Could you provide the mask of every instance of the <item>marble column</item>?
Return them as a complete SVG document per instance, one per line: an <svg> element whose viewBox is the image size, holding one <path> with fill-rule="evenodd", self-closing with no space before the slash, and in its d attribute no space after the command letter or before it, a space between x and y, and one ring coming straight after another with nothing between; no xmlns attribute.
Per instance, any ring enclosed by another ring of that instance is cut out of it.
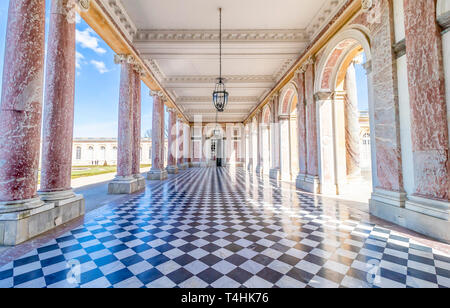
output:
<svg viewBox="0 0 450 308"><path fill-rule="evenodd" d="M36 192L38 176L42 107L42 96L44 65L44 53L45 5L44 1L34 0L10 0L9 5L5 50L1 104L0 109L0 228L0 245L13 245L20 241L18 231L14 230L15 226L9 226L3 214L17 216L21 211L34 209L43 205ZM10 230L14 234L6 235ZM2 228L8 228L4 232Z"/></svg>
<svg viewBox="0 0 450 308"><path fill-rule="evenodd" d="M178 174L177 157L178 149L177 138L177 132L178 134L177 125L177 114L175 109L169 107L168 111L169 115L168 130L168 151L167 172L170 174Z"/></svg>
<svg viewBox="0 0 450 308"><path fill-rule="evenodd" d="M47 60L45 97L44 110L41 179L39 194L42 200L53 201L72 198L76 196L71 188L72 146L74 118L75 72L75 23L68 18L66 10L68 0L57 1L53 0L51 7Z"/></svg>
<svg viewBox="0 0 450 308"><path fill-rule="evenodd" d="M273 179L279 180L281 175L280 166L280 148L281 144L280 135L279 109L279 98L278 94L273 97L272 104L272 108L273 121L271 130L272 134L272 150L273 156L271 169L269 173L269 177Z"/></svg>
<svg viewBox="0 0 450 308"><path fill-rule="evenodd" d="M247 170L249 171L253 171L253 129L253 121L249 120L251 121L247 124L248 128L247 134L248 142L248 147L247 152L248 150L248 155Z"/></svg>
<svg viewBox="0 0 450 308"><path fill-rule="evenodd" d="M360 55L352 61L347 69L345 80L345 89L347 93L344 103L345 121L345 138L347 177L357 177L361 176L360 159L360 140L359 136L360 132L357 88L356 79L355 64L362 63L362 57Z"/></svg>
<svg viewBox="0 0 450 308"><path fill-rule="evenodd" d="M191 131L191 127L189 124L185 124L185 134L184 132L185 140L185 153L184 162L187 168L189 168L191 167L192 157L192 148Z"/></svg>
<svg viewBox="0 0 450 308"><path fill-rule="evenodd" d="M158 91L151 91L151 95L153 96L153 111L152 134L152 166L151 170L147 173L147 179L152 180L163 180L167 178L167 172L164 168L164 145L165 141L164 132L164 112L163 93Z"/></svg>
<svg viewBox="0 0 450 308"><path fill-rule="evenodd" d="M140 170L141 160L140 154L141 152L141 75L143 74L143 70L139 66L135 66L133 72L133 85L132 89L133 93L133 140L132 163L132 174L136 179L138 183L138 189L140 190L145 188L145 179L142 175Z"/></svg>
<svg viewBox="0 0 450 308"><path fill-rule="evenodd" d="M307 168L306 159L307 152L306 141L306 115L305 108L306 104L305 97L305 93L304 76L306 69L302 67L297 73L298 102L297 111L297 124L298 146L299 174L297 175L296 184L296 188L301 188L301 184L304 182L306 175Z"/></svg>
<svg viewBox="0 0 450 308"><path fill-rule="evenodd" d="M184 129L185 125L181 119L178 119L178 139L177 137L178 143L178 158L177 165L178 163L178 168L182 170L186 170L187 168L186 164L185 163L185 140Z"/></svg>
<svg viewBox="0 0 450 308"><path fill-rule="evenodd" d="M257 151L256 160L257 158L256 167L256 173L258 174L262 174L262 165L261 146L261 133L262 125L261 127L262 121L262 111L260 110L258 110L256 115L257 123L257 132L256 130L257 138L256 142L257 144Z"/></svg>
<svg viewBox="0 0 450 308"><path fill-rule="evenodd" d="M108 194L131 194L139 189L137 180L133 175L133 168L134 134L133 118L134 102L135 73L133 68L134 60L132 56L128 55L116 55L114 60L116 64L120 64L121 68L120 80L119 101L118 130L117 173L115 179L108 184Z"/></svg>
<svg viewBox="0 0 450 308"><path fill-rule="evenodd" d="M405 38L411 119L411 135L414 167L414 193L408 197L405 208L450 221L450 170L448 124L445 86L441 30L436 21L436 1L404 1L405 19Z"/></svg>
<svg viewBox="0 0 450 308"><path fill-rule="evenodd" d="M320 193L320 187L318 163L318 153L317 130L317 104L314 95L314 61L311 57L305 63L303 67L304 72L305 109L304 107L305 117L306 162L306 174L303 180L297 181L297 187L304 190L315 193Z"/></svg>

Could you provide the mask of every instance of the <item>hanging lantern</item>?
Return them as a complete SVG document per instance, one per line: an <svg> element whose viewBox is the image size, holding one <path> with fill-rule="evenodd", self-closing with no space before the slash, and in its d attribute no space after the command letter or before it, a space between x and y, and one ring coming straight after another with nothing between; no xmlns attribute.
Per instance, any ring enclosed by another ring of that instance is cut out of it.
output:
<svg viewBox="0 0 450 308"><path fill-rule="evenodd" d="M229 95L227 91L226 92L226 87L222 78L218 78L218 81L215 86L215 90L213 93L213 102L215 107L218 112L223 112L227 104Z"/></svg>
<svg viewBox="0 0 450 308"><path fill-rule="evenodd" d="M229 94L226 90L225 81L222 77L222 17L221 19L222 14L222 10L223 9L219 8L219 45L219 78L217 78L217 82L215 86L215 90L213 93L213 102L214 106L218 112L223 112L228 102L228 98Z"/></svg>

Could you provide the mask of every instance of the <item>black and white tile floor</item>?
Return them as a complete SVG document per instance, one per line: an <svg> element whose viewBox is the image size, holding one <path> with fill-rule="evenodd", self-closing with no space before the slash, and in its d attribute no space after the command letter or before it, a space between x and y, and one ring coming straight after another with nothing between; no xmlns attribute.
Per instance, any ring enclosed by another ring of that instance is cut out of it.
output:
<svg viewBox="0 0 450 308"><path fill-rule="evenodd" d="M450 287L450 257L390 230L361 220L347 207L339 202L328 203L319 197L289 189L280 189L276 183L248 174L240 169L208 168L204 169L190 169L165 182L148 186L146 192L132 198L123 205L106 209L101 215L0 268L0 287L238 287Z"/></svg>

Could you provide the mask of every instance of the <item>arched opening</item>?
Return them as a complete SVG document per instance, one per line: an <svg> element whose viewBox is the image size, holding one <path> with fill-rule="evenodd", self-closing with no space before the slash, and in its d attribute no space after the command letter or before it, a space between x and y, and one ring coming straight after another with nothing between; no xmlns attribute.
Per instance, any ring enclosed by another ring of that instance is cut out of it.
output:
<svg viewBox="0 0 450 308"><path fill-rule="evenodd" d="M283 181L294 181L298 173L298 161L297 118L297 114L298 92L293 83L289 83L282 92L280 104L279 115L280 145L280 176Z"/></svg>
<svg viewBox="0 0 450 308"><path fill-rule="evenodd" d="M364 202L368 200L372 191L372 160L375 156L371 128L373 113L370 109L369 98L369 85L364 66L370 59L370 50L368 42L362 32L355 29L351 29L344 32L329 44L318 67L316 95L319 113L319 132L321 191L325 194L335 194L347 199Z"/></svg>

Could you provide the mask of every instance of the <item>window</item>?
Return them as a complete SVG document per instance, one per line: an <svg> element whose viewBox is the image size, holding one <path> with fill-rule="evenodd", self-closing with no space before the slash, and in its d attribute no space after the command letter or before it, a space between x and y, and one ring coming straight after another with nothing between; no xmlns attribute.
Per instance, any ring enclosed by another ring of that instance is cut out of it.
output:
<svg viewBox="0 0 450 308"><path fill-rule="evenodd" d="M363 136L363 144L366 145L370 145L370 133L365 133Z"/></svg>
<svg viewBox="0 0 450 308"><path fill-rule="evenodd" d="M76 158L77 160L81 160L81 148L82 147L78 146L76 148Z"/></svg>

